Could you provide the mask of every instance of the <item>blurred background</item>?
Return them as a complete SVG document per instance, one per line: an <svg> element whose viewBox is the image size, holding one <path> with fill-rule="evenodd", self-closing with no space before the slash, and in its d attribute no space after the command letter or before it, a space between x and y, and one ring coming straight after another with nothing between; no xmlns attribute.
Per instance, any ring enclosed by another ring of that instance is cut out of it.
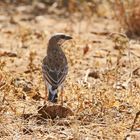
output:
<svg viewBox="0 0 140 140"><path fill-rule="evenodd" d="M99 0L4 0L0 2L1 12L3 11L7 11L7 13L12 19L12 14L15 10L17 13L22 12L28 14L28 16L24 18L32 20L33 16L39 16L47 14L50 15L55 15L59 17L60 18L69 18L71 22L74 22L75 18L80 22L83 20L87 20L88 24L93 24L93 22L92 18L96 17L110 19L110 20L115 19L119 24L118 31L122 31L122 30L130 37L139 36L140 34L140 5L140 1L138 0L124 0L126 1L120 0L103 0L105 1ZM2 15L0 19L1 21L2 19Z"/></svg>

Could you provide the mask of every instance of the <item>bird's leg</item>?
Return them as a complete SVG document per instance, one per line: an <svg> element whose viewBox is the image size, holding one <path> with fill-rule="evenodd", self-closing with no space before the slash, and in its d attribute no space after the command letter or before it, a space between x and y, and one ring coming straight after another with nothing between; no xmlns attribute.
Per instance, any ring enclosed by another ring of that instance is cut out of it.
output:
<svg viewBox="0 0 140 140"><path fill-rule="evenodd" d="M48 89L46 85L45 86L45 100L47 100L48 96Z"/></svg>
<svg viewBox="0 0 140 140"><path fill-rule="evenodd" d="M61 104L63 107L63 100L64 88L62 84L61 89L61 94L60 92L61 100Z"/></svg>
<svg viewBox="0 0 140 140"><path fill-rule="evenodd" d="M49 94L48 89L48 85L49 84L45 83L45 95L44 100L45 98L44 103L45 105L48 99L48 92Z"/></svg>

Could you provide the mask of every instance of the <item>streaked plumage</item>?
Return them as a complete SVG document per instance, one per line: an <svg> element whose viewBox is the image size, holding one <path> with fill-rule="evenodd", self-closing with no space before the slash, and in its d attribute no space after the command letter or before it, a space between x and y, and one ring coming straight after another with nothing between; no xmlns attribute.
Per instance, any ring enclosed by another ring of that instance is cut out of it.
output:
<svg viewBox="0 0 140 140"><path fill-rule="evenodd" d="M49 91L48 100L52 102L57 102L57 88L62 84L65 79L68 72L67 58L66 57L61 47L62 43L67 40L72 39L72 37L62 34L59 33L52 36L49 41L47 51L47 56L43 59L43 63L42 67L43 75L45 82L45 86L48 90Z"/></svg>

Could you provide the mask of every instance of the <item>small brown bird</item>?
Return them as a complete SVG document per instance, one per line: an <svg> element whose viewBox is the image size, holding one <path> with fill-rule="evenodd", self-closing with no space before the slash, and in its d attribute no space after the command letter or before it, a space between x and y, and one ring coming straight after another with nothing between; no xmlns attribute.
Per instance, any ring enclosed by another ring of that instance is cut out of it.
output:
<svg viewBox="0 0 140 140"><path fill-rule="evenodd" d="M49 94L48 96L48 100L54 103L58 102L57 101L57 97L58 97L57 93L58 91L58 87L61 86L61 90L63 91L63 86L62 84L65 79L68 72L68 68L67 59L61 47L62 47L62 44L67 40L73 39L71 38L73 37L64 34L62 33L58 33L54 35L50 38L48 45L47 51L47 55L43 60L42 68L44 80L45 81L45 85L46 95Z"/></svg>

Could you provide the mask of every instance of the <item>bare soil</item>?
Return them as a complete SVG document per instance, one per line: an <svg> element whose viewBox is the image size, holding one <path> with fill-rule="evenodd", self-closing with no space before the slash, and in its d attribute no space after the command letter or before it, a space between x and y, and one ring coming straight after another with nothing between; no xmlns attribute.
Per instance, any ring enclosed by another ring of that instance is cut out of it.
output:
<svg viewBox="0 0 140 140"><path fill-rule="evenodd" d="M37 9L32 5L9 5L1 3L0 18L0 139L5 140L17 139L20 140L27 140L31 139L40 140L123 140L130 132L134 134L130 139L136 140L140 139L140 131L137 130L140 128L140 118L138 114L137 118L134 125L135 114L140 111L140 45L139 40L131 40L126 37L122 37L119 33L120 27L118 23L114 18L94 16L89 17L87 16L81 17L80 13L68 15L63 15L63 10L59 13L57 10L51 13L44 11L42 6L37 6L41 9ZM41 70L42 60L46 56L47 43L51 35L58 32L69 34L73 37L73 40L65 43L63 49L66 54L69 64L69 72L64 85L64 102L63 107L60 107L61 99L60 95L58 105L53 105L44 99L45 88ZM44 103L47 106L46 111L49 115L38 119L44 112L40 111L40 106L44 107ZM121 42L113 41L117 34L120 38L127 39L126 46ZM51 108L51 114L48 113L48 109ZM52 109L54 110L55 116L53 117ZM118 43L120 45L114 45Z"/></svg>

